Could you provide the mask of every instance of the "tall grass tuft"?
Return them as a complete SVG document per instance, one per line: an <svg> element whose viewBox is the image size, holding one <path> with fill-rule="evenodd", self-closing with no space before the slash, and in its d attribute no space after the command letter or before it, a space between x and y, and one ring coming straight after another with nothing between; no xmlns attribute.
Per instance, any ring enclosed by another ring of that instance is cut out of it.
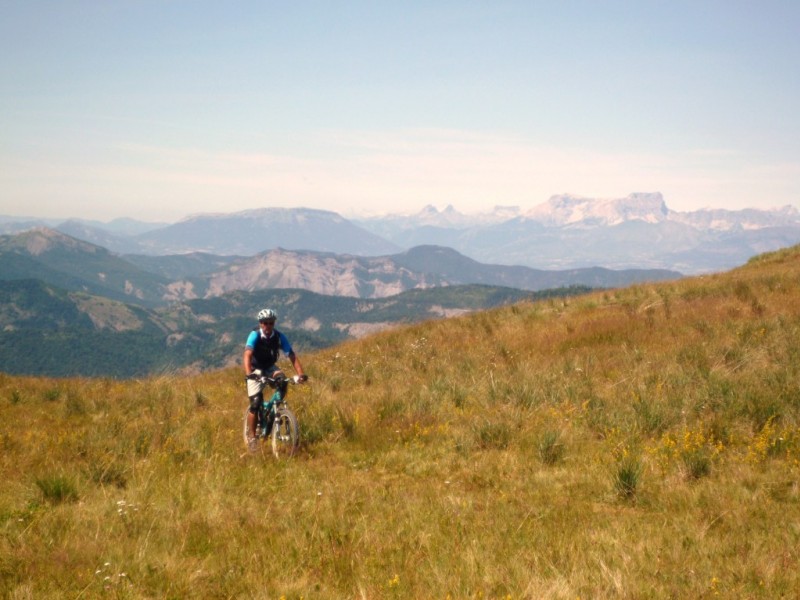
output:
<svg viewBox="0 0 800 600"><path fill-rule="evenodd" d="M67 476L61 475L53 475L36 478L35 483L39 489L45 501L57 504L65 502L73 502L78 500L78 490L73 480Z"/></svg>
<svg viewBox="0 0 800 600"><path fill-rule="evenodd" d="M539 458L542 463L546 465L551 466L558 464L563 460L565 453L565 448L560 432L549 429L542 433L538 441L537 449Z"/></svg>
<svg viewBox="0 0 800 600"><path fill-rule="evenodd" d="M22 402L22 396L21 392L17 389L12 389L9 394L9 401L13 404L18 404Z"/></svg>
<svg viewBox="0 0 800 600"><path fill-rule="evenodd" d="M345 407L339 406L336 410L334 422L339 426L345 438L349 440L352 440L356 438L358 431L359 417L357 411L352 411Z"/></svg>
<svg viewBox="0 0 800 600"><path fill-rule="evenodd" d="M711 473L712 462L709 453L703 449L698 449L682 454L683 463L686 468L687 478L695 480L707 476Z"/></svg>
<svg viewBox="0 0 800 600"><path fill-rule="evenodd" d="M639 457L628 454L626 454L617 461L613 475L613 482L615 491L620 498L627 500L631 500L635 499L640 488L643 469L643 465Z"/></svg>
<svg viewBox="0 0 800 600"><path fill-rule="evenodd" d="M511 428L506 422L496 422L485 420L481 420L475 426L476 436L480 447L486 449L505 449L509 446L511 439Z"/></svg>

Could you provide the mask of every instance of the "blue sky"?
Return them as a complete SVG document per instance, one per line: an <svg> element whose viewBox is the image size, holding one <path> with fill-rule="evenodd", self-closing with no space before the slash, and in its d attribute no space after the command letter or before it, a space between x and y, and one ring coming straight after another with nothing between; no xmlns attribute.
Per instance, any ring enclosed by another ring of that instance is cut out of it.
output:
<svg viewBox="0 0 800 600"><path fill-rule="evenodd" d="M0 215L109 219L126 216L149 221L174 221L193 213L230 212L268 206L303 206L345 213L413 212L428 204L477 213L501 204L530 208L561 192L600 198L624 197L633 192L661 192L671 209L800 206L800 1L526 1L333 2L69 1L6 0L0 7Z"/></svg>

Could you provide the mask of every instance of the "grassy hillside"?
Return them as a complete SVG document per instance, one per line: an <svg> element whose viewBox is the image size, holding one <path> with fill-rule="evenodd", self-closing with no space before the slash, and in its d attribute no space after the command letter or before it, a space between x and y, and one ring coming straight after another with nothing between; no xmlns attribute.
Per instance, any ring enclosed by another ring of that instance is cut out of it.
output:
<svg viewBox="0 0 800 600"><path fill-rule="evenodd" d="M246 403L241 372L236 368L188 378L166 377L129 381L0 377L0 588L10 598L791 598L800 585L800 248L764 256L731 273L513 306L396 329L302 357L313 382L291 395L304 435L300 456L285 464L243 456L239 421Z"/></svg>

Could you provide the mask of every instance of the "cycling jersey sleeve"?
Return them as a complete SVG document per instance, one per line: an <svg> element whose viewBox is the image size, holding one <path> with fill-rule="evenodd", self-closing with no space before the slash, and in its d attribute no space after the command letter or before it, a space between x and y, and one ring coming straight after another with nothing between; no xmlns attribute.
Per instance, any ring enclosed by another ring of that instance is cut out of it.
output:
<svg viewBox="0 0 800 600"><path fill-rule="evenodd" d="M287 337L283 333L279 333L280 344L283 351L285 355L289 356L288 355L293 352L292 346L289 342Z"/></svg>
<svg viewBox="0 0 800 600"><path fill-rule="evenodd" d="M253 349L255 348L255 345L259 335L259 331L252 331L249 335L246 342L246 348Z"/></svg>

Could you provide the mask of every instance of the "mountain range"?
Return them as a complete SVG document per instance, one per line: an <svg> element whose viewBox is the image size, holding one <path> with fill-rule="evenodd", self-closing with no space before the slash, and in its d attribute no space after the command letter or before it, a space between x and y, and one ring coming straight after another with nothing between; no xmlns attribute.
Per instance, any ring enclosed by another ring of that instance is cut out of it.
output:
<svg viewBox="0 0 800 600"><path fill-rule="evenodd" d="M138 222L122 218L106 224L72 219L66 222L0 217L0 232L13 233L44 225L119 254L159 255L197 253L221 256L250 256L277 249L302 250L367 257L394 255L418 246L448 247L480 263L551 270L599 267L610 269L665 269L687 274L721 271L740 265L756 254L800 243L800 213L791 206L770 210L742 210L706 209L683 213L668 208L661 193L635 193L623 198L597 199L560 194L526 210L515 206L499 206L485 213L466 215L449 206L441 211L430 205L415 214L346 219L335 212L303 208L264 208L231 213L194 215L174 224Z"/></svg>
<svg viewBox="0 0 800 600"><path fill-rule="evenodd" d="M196 253L158 257L145 255L118 255L106 249L48 228L38 228L14 235L0 236L0 280L38 279L70 291L80 291L151 307L178 301L215 297L234 291L251 291L288 288L303 289L324 295L360 298L385 298L408 290L467 284L481 284L533 291L570 286L617 287L638 282L679 278L681 274L673 271L652 269L609 270L597 267L556 271L547 271L521 267L481 264L447 247L422 246L394 255L371 257L277 248L251 256L224 256Z"/></svg>
<svg viewBox="0 0 800 600"><path fill-rule="evenodd" d="M434 243L450 247L470 257L487 263L522 265L537 268L558 269L600 266L607 268L660 268L695 274L725 270L742 264L756 254L793 245L800 241L800 213L796 208L788 206L772 210L747 209L743 210L705 209L689 212L680 212L669 209L660 193L636 193L618 199L594 199L560 194L527 210L506 206L466 219L450 206L440 212L430 205L417 214L374 217L356 222L363 227L398 245L405 247Z"/></svg>
<svg viewBox="0 0 800 600"><path fill-rule="evenodd" d="M561 195L528 211L503 206L483 215L464 215L449 207L442 211L429 207L414 215L348 220L332 212L303 209L264 209L217 215L198 215L175 224L145 223L124 219L108 223L73 220L55 223L0 217L0 272L0 371L26 374L135 376L166 370L215 368L238 360L242 333L252 326L253 314L264 305L279 307L282 326L300 348L317 348L400 323L451 315L524 300L682 277L683 272L719 270L744 263L753 255L800 242L800 226L796 209L676 212L669 210L659 194L635 194L621 200L600 201ZM494 256L497 260L478 260L475 256Z"/></svg>
<svg viewBox="0 0 800 600"><path fill-rule="evenodd" d="M421 246L393 255L366 257L325 252L276 249L249 256L222 256L198 252L164 256L119 254L52 229L36 228L0 238L0 371L17 374L138 376L168 370L203 369L224 366L239 359L243 334L253 326L255 312L267 305L278 309L283 327L300 349L319 348L401 323L442 317L537 298L575 295L596 287L618 287L629 283L678 278L680 273L663 270L611 270L599 268L553 271L482 264L443 246Z"/></svg>

